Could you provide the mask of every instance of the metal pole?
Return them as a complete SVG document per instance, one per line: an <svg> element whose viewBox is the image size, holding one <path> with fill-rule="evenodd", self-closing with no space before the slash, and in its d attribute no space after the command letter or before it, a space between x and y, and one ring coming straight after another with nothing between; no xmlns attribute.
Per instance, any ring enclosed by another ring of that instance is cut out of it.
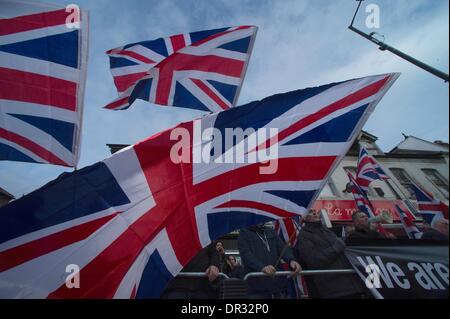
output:
<svg viewBox="0 0 450 319"><path fill-rule="evenodd" d="M399 50L398 50L391 46L373 37L373 33L369 34L357 29L358 28L353 27L353 23L355 19L357 13L363 0L357 0L359 3L352 20L348 28L352 31L356 33L374 43L378 45L380 50L384 51L387 50L403 59L434 75L442 79L446 82L450 81L449 80L449 75L433 67L406 54Z"/></svg>
<svg viewBox="0 0 450 319"><path fill-rule="evenodd" d="M311 275L326 275L347 274L354 274L357 272L353 269L335 269L331 270L302 270L298 275L306 276ZM247 280L248 278L261 277L266 277L270 276L262 272L251 272L247 274L246 274L243 280ZM276 276L288 276L292 274L292 272L288 271L278 271L273 275Z"/></svg>
<svg viewBox="0 0 450 319"><path fill-rule="evenodd" d="M194 278L200 278L207 277L207 275L203 272L179 272L177 275L177 277ZM217 275L220 277L222 277L225 279L229 279L229 276L221 272Z"/></svg>

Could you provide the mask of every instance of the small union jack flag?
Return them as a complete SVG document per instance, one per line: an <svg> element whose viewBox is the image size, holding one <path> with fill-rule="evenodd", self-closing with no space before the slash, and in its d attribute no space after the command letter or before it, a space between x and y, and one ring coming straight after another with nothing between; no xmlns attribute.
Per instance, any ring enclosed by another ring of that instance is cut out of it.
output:
<svg viewBox="0 0 450 319"><path fill-rule="evenodd" d="M419 239L421 238L423 234L415 225L403 210L396 204L395 206L397 211L398 212L404 229L406 233L410 239Z"/></svg>
<svg viewBox="0 0 450 319"><path fill-rule="evenodd" d="M370 218L377 216L374 213L374 209L370 201L367 197L366 192L360 187L351 173L347 171L347 173L350 183L351 188L351 192L354 198L356 204L359 210L364 213ZM378 225L378 231L382 234L386 236L387 232L381 224Z"/></svg>
<svg viewBox="0 0 450 319"><path fill-rule="evenodd" d="M424 188L419 186L411 181L412 187L414 191L417 200L420 213L423 219L430 225L435 217L444 217L448 220L449 212L449 207L444 203L438 199L433 197L433 195L425 190Z"/></svg>
<svg viewBox="0 0 450 319"><path fill-rule="evenodd" d="M289 243L293 247L297 244L298 234L301 228L301 218L298 216L294 216L296 217L277 220L275 223L275 230L280 237L287 243Z"/></svg>
<svg viewBox="0 0 450 319"><path fill-rule="evenodd" d="M181 34L155 40L130 44L107 51L110 61L111 70L119 95L117 99L109 104L104 108L116 110L128 108L136 99L141 99L155 104L189 108L212 112L227 109L236 105L249 59L251 54L257 27L253 26L240 26L236 27L218 29Z"/></svg>
<svg viewBox="0 0 450 319"><path fill-rule="evenodd" d="M361 146L360 149L356 178L356 183L363 189L366 194L368 191L369 185L372 181L377 180L385 180L390 178L385 172L379 163L369 154L365 148Z"/></svg>
<svg viewBox="0 0 450 319"><path fill-rule="evenodd" d="M373 109L399 75L384 74L280 94L181 124L127 148L96 164L61 176L56 180L0 209L0 298L158 298L167 284L199 251L213 240L233 230L282 218L288 218L306 214L325 184L333 169L345 155ZM263 154L276 146L279 152L269 154L270 161L276 161L277 169L267 173L261 173L261 167L267 167L267 155L258 161L230 162L219 161L219 156L234 157L242 150L242 144L253 145L246 153ZM238 128L242 130L251 128L256 131L210 152L211 140L203 138L205 131L221 132ZM67 285L67 265L79 266L80 286L74 289ZM173 132L185 132L187 143L180 154L172 150L181 143L173 138ZM256 133L269 128L276 128L276 135ZM251 143L255 135L259 135L257 143ZM199 160L205 154L210 157Z"/></svg>
<svg viewBox="0 0 450 319"><path fill-rule="evenodd" d="M354 177L349 171L347 171L347 175L349 179L350 186L351 192L354 198L356 204L359 210L365 213L370 218L375 216L372 205L367 197L366 192L359 186Z"/></svg>
<svg viewBox="0 0 450 319"><path fill-rule="evenodd" d="M83 104L87 62L88 32L88 13L73 7L73 10L37 3L25 3L6 0L0 2L0 160L6 160L53 164L65 166L76 166L79 156Z"/></svg>

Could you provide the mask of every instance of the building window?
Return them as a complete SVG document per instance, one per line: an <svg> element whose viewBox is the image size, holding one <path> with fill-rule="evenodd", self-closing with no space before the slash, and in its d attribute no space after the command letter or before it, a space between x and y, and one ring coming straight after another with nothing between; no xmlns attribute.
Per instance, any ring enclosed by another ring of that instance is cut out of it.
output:
<svg viewBox="0 0 450 319"><path fill-rule="evenodd" d="M374 187L375 192L376 192L379 197L385 197L385 194L383 190L381 189L383 188L378 187Z"/></svg>
<svg viewBox="0 0 450 319"><path fill-rule="evenodd" d="M333 179L330 177L328 180L328 186L330 189L333 195L333 196L338 197L340 196L339 191L336 186L336 184L335 184Z"/></svg>
<svg viewBox="0 0 450 319"><path fill-rule="evenodd" d="M408 194L407 194L409 198L414 199L415 199L415 194L412 185L412 180L411 178L404 169L400 168L390 168L391 171L403 187L407 190Z"/></svg>
<svg viewBox="0 0 450 319"><path fill-rule="evenodd" d="M337 189L333 181L329 180L325 185L320 194L321 197L339 197Z"/></svg>
<svg viewBox="0 0 450 319"><path fill-rule="evenodd" d="M422 169L428 180L444 195L446 199L449 199L449 185L447 181L437 170L433 169Z"/></svg>

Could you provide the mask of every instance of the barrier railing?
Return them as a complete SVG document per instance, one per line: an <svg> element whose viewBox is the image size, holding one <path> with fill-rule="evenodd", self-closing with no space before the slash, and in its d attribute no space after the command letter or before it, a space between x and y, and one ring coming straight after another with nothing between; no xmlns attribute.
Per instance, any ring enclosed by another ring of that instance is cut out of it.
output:
<svg viewBox="0 0 450 319"><path fill-rule="evenodd" d="M229 285L221 287L221 298L238 298L242 298L246 293L246 283L249 278L265 277L270 276L262 272L252 272L245 275L243 279L231 278L227 275L221 272L217 275L225 279L236 279L236 282L232 281L223 281L229 283ZM300 271L297 275L307 276L320 275L350 274L356 274L355 270L351 269L335 269L331 270L304 270ZM180 272L176 277L195 278L202 278L207 277L206 273L202 272ZM293 272L289 271L278 271L272 276L277 277L286 276L288 277L293 275ZM301 295L299 299L309 298L309 295ZM245 286L241 285L245 282Z"/></svg>
<svg viewBox="0 0 450 319"><path fill-rule="evenodd" d="M197 278L207 277L206 273L202 272L181 272L177 274L177 277ZM217 275L220 277L222 277L225 279L229 279L229 276L221 272Z"/></svg>
<svg viewBox="0 0 450 319"><path fill-rule="evenodd" d="M352 274L356 273L354 269L335 269L331 270L304 270L300 271L297 275L308 276L314 275L335 274ZM208 276L203 272L181 272L177 274L177 277L199 278ZM243 280L247 280L248 278L261 277L270 276L262 272L250 272L244 276ZM272 276L290 276L294 273L290 271L278 271ZM221 272L217 275L225 279L229 279L231 277Z"/></svg>
<svg viewBox="0 0 450 319"><path fill-rule="evenodd" d="M312 275L335 274L351 274L355 273L355 270L351 269L339 269L333 270L335 269L331 270L306 270L300 271L297 275L309 276ZM259 277L263 277L268 276L268 275L262 272L252 272L245 275L244 280L247 280L248 278ZM276 276L290 276L294 273L290 271L278 271L273 275Z"/></svg>

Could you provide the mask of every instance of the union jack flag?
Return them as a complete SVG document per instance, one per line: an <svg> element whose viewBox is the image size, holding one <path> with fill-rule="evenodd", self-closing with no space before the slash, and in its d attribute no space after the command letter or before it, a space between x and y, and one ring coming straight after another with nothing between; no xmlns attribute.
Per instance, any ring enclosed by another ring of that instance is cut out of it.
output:
<svg viewBox="0 0 450 319"><path fill-rule="evenodd" d="M7 0L0 2L0 160L7 160L54 164L65 166L76 166L79 158L79 151L87 59L88 27L88 13L77 9L69 10L63 8L36 3L27 3Z"/></svg>
<svg viewBox="0 0 450 319"><path fill-rule="evenodd" d="M349 149L367 118L381 98L396 79L398 74L374 76L281 94L181 124L127 148L98 163L71 173L65 173L56 180L0 209L0 298L158 298L166 285L199 250L224 234L237 229L282 218L294 217L306 213L325 184L328 177ZM223 148L209 147L212 140L203 137L206 131L224 132L227 128L254 129L254 133L246 135ZM245 142L254 146L247 148L247 153L266 154L261 161L242 163L220 161L216 155L234 156ZM77 265L80 282L79 288L71 289L66 285L67 265ZM276 134L260 134L256 143L249 142L260 129L276 128ZM272 159L277 161L277 169L268 174L260 172ZM276 146L279 152L265 152ZM205 154L210 157L199 161Z"/></svg>
<svg viewBox="0 0 450 319"><path fill-rule="evenodd" d="M410 239L419 239L421 238L423 234L415 225L402 209L397 205L395 205L396 209L399 214L401 222L406 233Z"/></svg>
<svg viewBox="0 0 450 319"><path fill-rule="evenodd" d="M350 187L351 192L354 198L356 204L359 210L363 212L370 218L376 216L373 212L373 207L371 203L367 197L366 192L359 186L354 177L349 171L347 171L347 175L349 179Z"/></svg>
<svg viewBox="0 0 450 319"><path fill-rule="evenodd" d="M360 149L358 164L357 168L356 181L362 190L366 193L368 192L369 185L372 181L377 180L385 180L390 178L385 172L377 161L369 154L365 148L361 146Z"/></svg>
<svg viewBox="0 0 450 319"><path fill-rule="evenodd" d="M128 108L136 99L141 99L155 104L189 108L207 111L218 111L235 106L239 95L248 62L250 57L257 28L253 26L241 26L218 29L181 34L155 40L130 44L107 51L110 61L111 70L119 95L117 99L109 104L104 108L116 110Z"/></svg>
<svg viewBox="0 0 450 319"><path fill-rule="evenodd" d="M275 221L275 230L280 237L287 243L292 247L295 247L297 243L299 231L301 230L301 216L294 216L296 217L289 218L279 219ZM308 291L305 279L303 275L299 275L288 279L288 292L291 292L291 297L296 299L300 299L303 297L308 295ZM285 262L281 264L282 268L287 271L290 269L288 264Z"/></svg>
<svg viewBox="0 0 450 319"><path fill-rule="evenodd" d="M410 183L414 192L417 200L420 213L423 219L430 225L435 217L444 217L448 220L449 212L449 208L446 204L435 198L428 192L421 187L417 185L413 182Z"/></svg>
<svg viewBox="0 0 450 319"><path fill-rule="evenodd" d="M280 237L287 243L289 243L291 247L295 246L297 242L298 234L301 228L301 218L298 216L291 218L282 219L275 221L275 230Z"/></svg>
<svg viewBox="0 0 450 319"><path fill-rule="evenodd" d="M347 173L350 182L351 192L354 198L356 204L359 210L366 214L370 219L376 216L374 213L374 209L370 201L367 197L366 192L359 186L354 177L348 170ZM378 231L382 234L386 236L387 232L381 224L378 225Z"/></svg>

